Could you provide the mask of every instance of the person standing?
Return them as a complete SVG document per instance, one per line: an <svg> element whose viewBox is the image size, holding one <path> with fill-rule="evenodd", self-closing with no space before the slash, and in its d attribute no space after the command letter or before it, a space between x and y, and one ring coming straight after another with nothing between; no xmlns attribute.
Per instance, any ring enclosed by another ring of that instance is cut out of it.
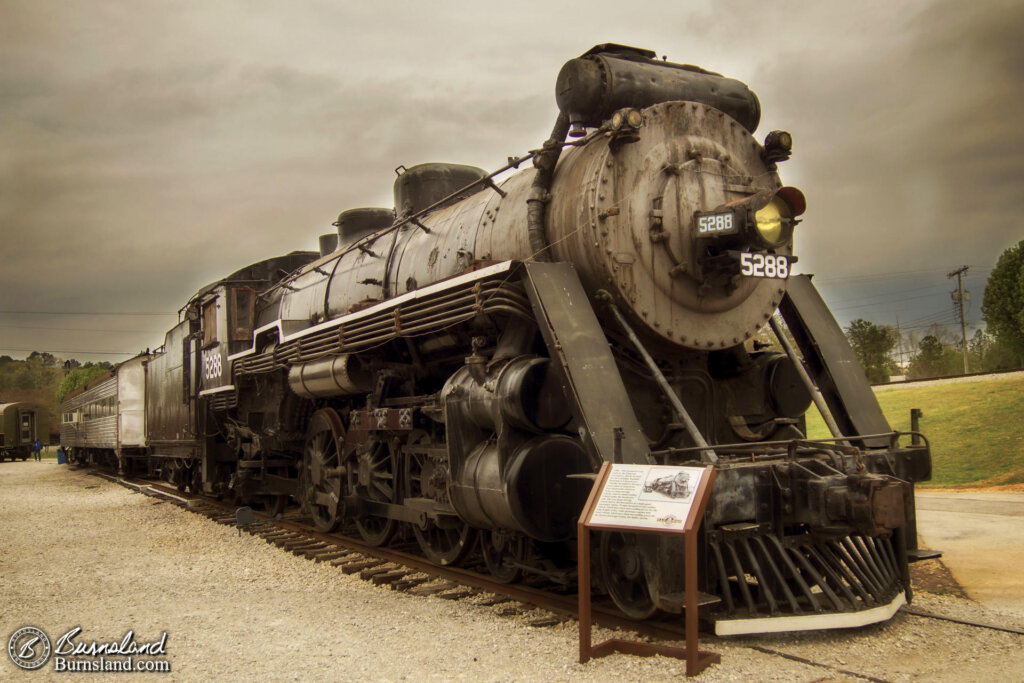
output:
<svg viewBox="0 0 1024 683"><path fill-rule="evenodd" d="M42 447L41 442L37 439L34 444L35 461L41 462L41 453Z"/></svg>

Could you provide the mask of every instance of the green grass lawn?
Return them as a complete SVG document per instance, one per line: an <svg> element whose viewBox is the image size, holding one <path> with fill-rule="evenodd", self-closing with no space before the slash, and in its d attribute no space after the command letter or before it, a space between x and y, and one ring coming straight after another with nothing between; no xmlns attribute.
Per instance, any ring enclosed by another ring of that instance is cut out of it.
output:
<svg viewBox="0 0 1024 683"><path fill-rule="evenodd" d="M992 486L1024 483L1024 379L997 380L923 387L910 386L878 392L876 396L891 426L898 430L910 430L910 408L920 408L923 412L920 428L930 442L933 461L933 478L923 486L949 487L960 486ZM830 436L813 406L807 415L808 433L812 439Z"/></svg>

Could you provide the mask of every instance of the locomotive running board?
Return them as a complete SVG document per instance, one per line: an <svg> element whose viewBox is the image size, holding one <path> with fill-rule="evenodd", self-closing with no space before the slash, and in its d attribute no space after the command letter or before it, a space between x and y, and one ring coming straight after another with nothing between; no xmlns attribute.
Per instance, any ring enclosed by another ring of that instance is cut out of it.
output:
<svg viewBox="0 0 1024 683"><path fill-rule="evenodd" d="M623 383L608 342L575 270L570 263L549 263L530 261L525 263L525 287L540 330L555 367L560 371L560 380L565 395L570 401L570 407L581 428L581 436L590 451L606 462L614 462L617 438L623 463L649 463L649 448Z"/></svg>

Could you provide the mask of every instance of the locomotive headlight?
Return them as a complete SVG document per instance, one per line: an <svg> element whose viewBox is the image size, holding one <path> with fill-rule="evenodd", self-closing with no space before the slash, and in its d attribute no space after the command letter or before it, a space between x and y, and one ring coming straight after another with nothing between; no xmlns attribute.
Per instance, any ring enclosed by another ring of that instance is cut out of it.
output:
<svg viewBox="0 0 1024 683"><path fill-rule="evenodd" d="M775 248L786 244L792 237L793 228L797 222L795 218L804 212L806 205L802 192L792 187L783 187L761 208L754 212L754 225L756 236L761 243L767 248Z"/></svg>
<svg viewBox="0 0 1024 683"><path fill-rule="evenodd" d="M791 224L788 208L779 197L774 197L766 206L755 212L755 226L759 237L768 247L777 247L784 243L788 237L786 228L787 224Z"/></svg>
<svg viewBox="0 0 1024 683"><path fill-rule="evenodd" d="M626 117L627 123L634 128L639 128L643 122L642 114L638 110L632 109L628 111Z"/></svg>

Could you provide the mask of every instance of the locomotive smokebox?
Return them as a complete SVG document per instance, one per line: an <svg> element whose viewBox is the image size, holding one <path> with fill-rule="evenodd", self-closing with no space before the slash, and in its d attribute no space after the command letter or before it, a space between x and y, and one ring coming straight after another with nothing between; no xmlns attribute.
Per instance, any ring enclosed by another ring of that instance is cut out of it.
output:
<svg viewBox="0 0 1024 683"><path fill-rule="evenodd" d="M556 100L560 110L568 114L570 123L577 131L580 126L597 127L617 110L625 107L644 108L661 102L676 101L696 102L710 106L729 115L752 133L756 130L760 117L760 104L755 94L743 83L694 66L657 61L653 51L614 44L602 44L595 47L580 57L569 61L561 69L556 82Z"/></svg>

